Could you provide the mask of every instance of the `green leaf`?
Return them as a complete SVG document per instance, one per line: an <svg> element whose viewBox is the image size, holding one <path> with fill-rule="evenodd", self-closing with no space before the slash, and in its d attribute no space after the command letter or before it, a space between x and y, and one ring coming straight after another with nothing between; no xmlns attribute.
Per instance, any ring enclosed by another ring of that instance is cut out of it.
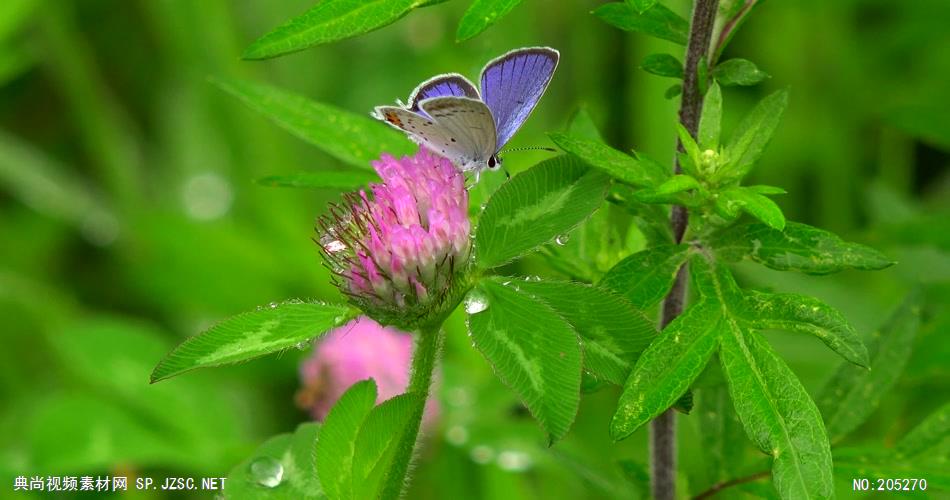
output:
<svg viewBox="0 0 950 500"><path fill-rule="evenodd" d="M392 398L382 403L371 411L362 424L355 442L355 453L352 466L353 498L358 499L379 498L383 481L391 470L399 443L406 433L414 410L425 402L423 395L418 393L406 393Z"/></svg>
<svg viewBox="0 0 950 500"><path fill-rule="evenodd" d="M920 323L920 293L912 292L880 331L874 333L869 344L870 363L869 370L848 364L841 364L825 386L817 402L826 420L829 435L833 441L840 440L864 422L877 407L882 399L897 381L910 356Z"/></svg>
<svg viewBox="0 0 950 500"><path fill-rule="evenodd" d="M402 134L363 114L356 114L267 85L232 79L215 79L211 81L222 89L238 98L252 109L263 114L283 128L300 138L314 145L334 157L347 164L368 169L371 161L378 159L381 153L386 152L398 157L412 152L414 148L411 142Z"/></svg>
<svg viewBox="0 0 950 500"><path fill-rule="evenodd" d="M365 170L340 170L336 171L302 172L286 175L273 175L258 179L254 182L264 186L275 187L311 188L343 189L347 190L365 187L369 182L380 182L378 175Z"/></svg>
<svg viewBox="0 0 950 500"><path fill-rule="evenodd" d="M783 232L761 224L744 224L731 227L714 236L710 242L717 256L726 260L735 261L747 258L773 269L784 271L796 271L812 274L829 274L847 269L878 270L891 266L894 262L870 247L844 241L832 233L800 223L788 222Z"/></svg>
<svg viewBox="0 0 950 500"><path fill-rule="evenodd" d="M645 499L650 497L650 476L646 466L631 459L618 460L617 464L626 480L633 486L637 494L637 498Z"/></svg>
<svg viewBox="0 0 950 500"><path fill-rule="evenodd" d="M923 104L912 104L904 105L888 110L882 118L895 127L910 135L945 151L950 151L950 124L946 118L950 112L950 105L944 102L935 102L931 100Z"/></svg>
<svg viewBox="0 0 950 500"><path fill-rule="evenodd" d="M654 6L657 2L657 0L626 0L626 2L634 8L637 12L642 13L648 10Z"/></svg>
<svg viewBox="0 0 950 500"><path fill-rule="evenodd" d="M621 181L636 186L653 186L669 176L668 172L662 166L650 161L641 161L629 155L608 146L600 141L569 134L553 132L548 135L558 147L589 165L604 172Z"/></svg>
<svg viewBox="0 0 950 500"><path fill-rule="evenodd" d="M774 195L787 194L787 191L782 188L774 186L766 185L752 185L750 186L744 186L744 188L756 193L764 195Z"/></svg>
<svg viewBox="0 0 950 500"><path fill-rule="evenodd" d="M699 147L695 140L681 123L677 122L676 127L680 143L688 156L689 162L680 161L683 169L687 174L698 177L700 175L698 170L701 165L701 155Z"/></svg>
<svg viewBox="0 0 950 500"><path fill-rule="evenodd" d="M728 164L720 170L719 177L726 179L737 179L743 177L760 157L771 138L787 106L788 94L787 90L780 90L768 96L758 103L740 123L727 144L725 150Z"/></svg>
<svg viewBox="0 0 950 500"><path fill-rule="evenodd" d="M640 427L673 405L688 389L690 385L703 370L716 348L721 319L717 304L706 301L691 306L665 328L642 354L626 382L610 427L610 435L615 441L626 438Z"/></svg>
<svg viewBox="0 0 950 500"><path fill-rule="evenodd" d="M90 317L71 321L55 331L55 338L50 335L50 344L69 380L110 396L148 421L152 427L160 428L164 440L170 444L176 443L181 452L200 457L208 464L229 467L233 464L231 453L234 447L243 442L241 418L236 412L238 407L225 393L220 385L213 385L198 377L190 377L173 384L143 385L142 375L153 367L155 361L168 351L165 333L137 322L109 317Z"/></svg>
<svg viewBox="0 0 950 500"><path fill-rule="evenodd" d="M652 237L650 225L642 221L640 217L632 217L632 224L616 224L617 217L623 217L623 208L606 204L597 210L584 222L571 232L542 247L540 254L554 271L573 281L585 283L593 283L599 281L603 275L621 260L644 247L645 240ZM668 218L664 217L665 226L660 226L669 229Z"/></svg>
<svg viewBox="0 0 950 500"><path fill-rule="evenodd" d="M93 240L98 236L106 236L115 233L116 217L88 185L67 166L59 163L42 151L23 140L0 130L0 186L32 209L40 213L66 221L89 232Z"/></svg>
<svg viewBox="0 0 950 500"><path fill-rule="evenodd" d="M80 391L47 391L33 401L28 414L18 416L25 420L15 435L10 434L7 443L23 442L25 449L22 461L28 460L31 467L38 471L93 470L108 470L119 463L133 463L152 468L177 468L197 470L208 464L194 455L194 450L169 440L163 429L121 403ZM6 444L4 452L19 454ZM14 430L7 424L7 432Z"/></svg>
<svg viewBox="0 0 950 500"><path fill-rule="evenodd" d="M882 452L880 448L866 448L846 448L836 449L834 455L834 465L838 476L846 478L873 478L871 484L872 489L877 486L874 479L910 479L917 478L926 480L928 494L933 490L950 490L950 469L946 455L940 456L918 457L911 460L892 453ZM916 493L920 493L921 487L919 482ZM936 493L932 498L941 498ZM902 480L900 486L904 485Z"/></svg>
<svg viewBox="0 0 950 500"><path fill-rule="evenodd" d="M748 436L761 450L773 458L772 471L773 484L782 498L831 498L833 494L832 459L828 441L820 414L808 394L795 375L774 351L754 333L745 330L730 318L726 323L729 327L722 337L720 357L729 385L731 397Z"/></svg>
<svg viewBox="0 0 950 500"><path fill-rule="evenodd" d="M8 0L0 4L0 42L9 42L11 37L28 23L40 4L37 0Z"/></svg>
<svg viewBox="0 0 950 500"><path fill-rule="evenodd" d="M569 120L565 135L573 137L577 139L583 139L595 141L603 143L603 138L587 108L582 105L577 108Z"/></svg>
<svg viewBox="0 0 950 500"><path fill-rule="evenodd" d="M604 276L599 285L615 292L624 297L639 309L645 310L660 302L672 287L678 270L687 261L689 254L689 246L682 244L674 245L668 244L653 247L631 255L617 264Z"/></svg>
<svg viewBox="0 0 950 500"><path fill-rule="evenodd" d="M928 416L897 443L896 449L901 456L908 457L918 456L930 450L950 438L950 402L947 402Z"/></svg>
<svg viewBox="0 0 950 500"><path fill-rule="evenodd" d="M701 57L697 64L697 83L698 89L701 95L705 95L708 90L709 84L709 70L707 57Z"/></svg>
<svg viewBox="0 0 950 500"><path fill-rule="evenodd" d="M763 329L778 329L809 334L818 338L830 348L848 361L862 367L869 367L869 359L867 349L853 328L837 310L813 297L794 294L772 294L750 291L745 294L746 313L745 318L752 327Z"/></svg>
<svg viewBox="0 0 950 500"><path fill-rule="evenodd" d="M407 430L414 413L425 401L424 395L417 393L407 393L396 396L376 406L377 392L375 382L371 379L355 383L333 407L327 417L316 448L317 471L321 482L329 497L344 499L378 498L381 494L381 488L386 477L392 470L398 447Z"/></svg>
<svg viewBox="0 0 950 500"><path fill-rule="evenodd" d="M456 41L459 42L469 39L477 35L506 15L515 7L522 2L520 0L473 0L460 21L456 35Z"/></svg>
<svg viewBox="0 0 950 500"><path fill-rule="evenodd" d="M628 4L620 2L613 2L602 5L592 13L609 24L626 31L638 32L686 46L688 36L689 24L686 20L662 5L658 4L641 13Z"/></svg>
<svg viewBox="0 0 950 500"><path fill-rule="evenodd" d="M692 390L688 389L684 394L677 399L677 401L673 404L672 408L688 416L693 409L694 405L694 395Z"/></svg>
<svg viewBox="0 0 950 500"><path fill-rule="evenodd" d="M544 302L572 325L582 339L584 367L595 376L617 385L623 385L634 362L656 334L655 326L628 302L605 290L577 283L548 281L516 281L517 286L523 291L530 294Z"/></svg>
<svg viewBox="0 0 950 500"><path fill-rule="evenodd" d="M664 93L664 97L667 99L672 99L676 97L682 93L682 84L678 83L669 87Z"/></svg>
<svg viewBox="0 0 950 500"><path fill-rule="evenodd" d="M636 199L637 190L629 186L621 184L614 184L610 190L608 200L612 203L622 207L626 212L632 216L632 221L643 234L651 245L668 244L674 242L669 222L669 208L661 205L643 203Z"/></svg>
<svg viewBox="0 0 950 500"><path fill-rule="evenodd" d="M749 330L742 317L744 306L741 292L728 269L720 263L707 261L707 256L698 253L690 262L695 285L703 300L715 303L721 310L720 361L729 386L729 392L737 413L750 439L764 452L772 457L773 483L782 498L830 498L833 494L832 462L830 448L821 417L815 405L795 375L758 334Z"/></svg>
<svg viewBox="0 0 950 500"><path fill-rule="evenodd" d="M740 476L740 472L743 460L743 446L744 432L730 400L727 385L722 375L718 374L719 379L718 383L696 389L696 410L697 426L700 436L700 446L703 451L702 460L705 466L706 480L698 491L705 490L708 486ZM711 363L706 370L721 371L717 363Z"/></svg>
<svg viewBox="0 0 950 500"><path fill-rule="evenodd" d="M498 277L480 281L467 300L466 309L470 312L468 323L470 334L475 347L491 364L500 378L518 394L553 442L565 436L576 416L579 400L582 361L578 338L570 324L563 319L547 304L519 289L519 283L503 284Z"/></svg>
<svg viewBox="0 0 950 500"><path fill-rule="evenodd" d="M241 56L245 59L266 59L302 50L317 45L330 43L349 38L381 28L398 20L415 8L423 6L429 2L422 0L321 0L318 4L300 16L295 17L253 42Z"/></svg>
<svg viewBox="0 0 950 500"><path fill-rule="evenodd" d="M679 78L683 79L683 64L675 57L670 54L652 54L647 56L641 65L641 69L652 74L665 77Z"/></svg>
<svg viewBox="0 0 950 500"><path fill-rule="evenodd" d="M39 62L39 56L28 44L8 45L0 44L0 86L4 86L18 78L29 70Z"/></svg>
<svg viewBox="0 0 950 500"><path fill-rule="evenodd" d="M714 79L722 86L748 86L757 84L771 77L767 73L763 72L757 68L755 64L750 61L736 58L738 59L730 59L717 64L713 72Z"/></svg>
<svg viewBox="0 0 950 500"><path fill-rule="evenodd" d="M356 445L360 430L375 405L377 397L376 384L371 378L354 384L345 392L331 409L324 422L316 448L317 473L321 484L328 497L335 499L350 499L355 497L356 488L362 486L354 481L353 473L356 456L358 452Z"/></svg>
<svg viewBox="0 0 950 500"><path fill-rule="evenodd" d="M545 161L514 177L494 193L482 213L476 232L476 262L483 270L496 267L514 259L573 229L602 204L609 182L608 178L599 172L591 171L574 158L567 156L560 156Z"/></svg>
<svg viewBox="0 0 950 500"><path fill-rule="evenodd" d="M356 311L344 305L320 303L284 302L228 318L202 333L186 340L169 353L155 368L151 375L151 383L169 378L199 367L217 366L245 361L307 342L333 328L343 325L356 315Z"/></svg>
<svg viewBox="0 0 950 500"><path fill-rule="evenodd" d="M645 203L668 204L680 204L688 206L694 206L698 205L707 193L700 183L693 176L682 174L676 174L655 188L648 188L637 191L634 195L637 200ZM694 194L688 191L698 191Z"/></svg>
<svg viewBox="0 0 950 500"><path fill-rule="evenodd" d="M302 423L293 434L280 434L269 439L259 447L247 458L231 469L224 485L224 491L228 498L238 498L255 500L276 499L319 499L327 498L316 475L316 458L313 450L320 434L320 425L316 423Z"/></svg>
<svg viewBox="0 0 950 500"><path fill-rule="evenodd" d="M704 99L698 131L698 142L703 148L715 150L718 149L721 131L722 99L721 91L720 87L717 83L713 82Z"/></svg>
<svg viewBox="0 0 950 500"><path fill-rule="evenodd" d="M740 210L744 211L774 229L780 231L784 229L786 221L780 207L770 199L745 187L733 187L721 191L716 201L717 211L724 217L728 219L734 219Z"/></svg>

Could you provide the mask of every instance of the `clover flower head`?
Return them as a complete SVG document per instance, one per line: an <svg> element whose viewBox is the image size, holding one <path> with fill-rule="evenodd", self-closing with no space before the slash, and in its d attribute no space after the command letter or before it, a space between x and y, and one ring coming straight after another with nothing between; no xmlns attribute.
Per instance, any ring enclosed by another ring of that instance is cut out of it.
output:
<svg viewBox="0 0 950 500"><path fill-rule="evenodd" d="M341 204L331 204L330 213L318 219L319 245L341 291L366 312L376 312L375 318L420 315L444 299L451 290L457 277L467 266L471 249L470 226L467 214L468 198L463 175L446 159L421 148L417 154L398 159L386 154L372 164L383 183L370 185L370 192L362 191L345 195Z"/></svg>
<svg viewBox="0 0 950 500"><path fill-rule="evenodd" d="M362 380L373 378L377 385L377 404L405 392L408 386L413 344L413 339L411 335L393 328L385 328L367 317L361 317L333 330L317 341L313 352L300 366L301 387L296 396L297 405L308 411L315 420L323 420L334 404L350 386ZM435 400L429 400L425 409L424 424L432 424L437 417L438 409Z"/></svg>

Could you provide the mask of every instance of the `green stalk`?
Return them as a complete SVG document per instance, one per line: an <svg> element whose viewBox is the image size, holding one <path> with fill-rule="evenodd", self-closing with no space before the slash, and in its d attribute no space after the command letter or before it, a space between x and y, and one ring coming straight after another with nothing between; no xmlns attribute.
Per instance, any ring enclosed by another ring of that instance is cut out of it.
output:
<svg viewBox="0 0 950 500"><path fill-rule="evenodd" d="M402 437L397 449L392 468L386 478L380 497L385 499L398 498L406 482L407 471L413 455L420 429L425 406L429 394L435 363L439 353L441 338L441 324L433 328L424 328L417 332L415 346L412 361L410 379L407 392L414 393L420 393L425 395L414 410L407 431Z"/></svg>

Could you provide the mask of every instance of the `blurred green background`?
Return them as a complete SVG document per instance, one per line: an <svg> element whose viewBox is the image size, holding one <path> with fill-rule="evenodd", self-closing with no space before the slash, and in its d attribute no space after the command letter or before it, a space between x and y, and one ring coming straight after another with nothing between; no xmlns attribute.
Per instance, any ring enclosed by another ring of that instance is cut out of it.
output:
<svg viewBox="0 0 950 500"><path fill-rule="evenodd" d="M252 40L313 5L313 0L208 0L72 1L6 0L0 3L0 437L0 497L9 495L16 475L223 476L271 434L292 431L307 415L293 404L300 350L242 365L195 372L149 387L151 368L173 345L224 317L274 301L297 297L336 298L311 238L313 221L339 193L262 187L252 181L264 175L339 168L339 162L287 133L207 82L212 75L270 83L360 114L407 95L418 82L438 72L457 71L474 78L485 61L511 48L546 44L562 51L561 64L546 97L511 146L551 145L544 132L560 129L583 103L611 145L672 159L677 101L662 98L672 81L647 74L637 67L653 51L682 55L680 46L613 29L589 13L602 2L529 0L473 41L455 44L455 28L468 3L458 0L415 11L393 25L361 37L268 61L244 62L238 56ZM758 98L787 85L792 92L789 109L751 182L782 186L790 192L778 201L788 216L879 248L900 263L884 272L812 277L741 266L738 273L745 286L812 294L838 308L865 335L877 328L914 284L924 284L926 303L923 327L907 371L868 423L848 439L852 443L886 447L948 398L950 375L950 175L950 39L946 27L950 6L945 0L805 0L796 2L767 1L758 7L723 56L750 58L773 77L757 87L725 89L726 132ZM637 495L637 479L646 461L646 430L619 444L611 444L606 430L619 390L609 387L586 395L573 431L565 441L547 449L542 433L472 348L459 314L450 320L439 394L443 416L418 459L410 498L613 498ZM815 339L775 332L769 338L814 395L839 360ZM709 485L694 417L680 417L681 490L696 493ZM508 156L505 166L514 174L549 155L527 151ZM516 272L557 276L541 259L527 259ZM761 470L764 459L740 439L748 471ZM677 0L666 4L685 15L687 2ZM840 478L842 494L850 491L850 477ZM768 494L754 483L745 493Z"/></svg>

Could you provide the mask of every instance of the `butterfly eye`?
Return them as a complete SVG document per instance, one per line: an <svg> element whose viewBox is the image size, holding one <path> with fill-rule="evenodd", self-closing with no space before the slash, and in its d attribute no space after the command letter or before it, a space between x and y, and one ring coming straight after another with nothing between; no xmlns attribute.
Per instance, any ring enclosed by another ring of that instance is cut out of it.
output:
<svg viewBox="0 0 950 500"><path fill-rule="evenodd" d="M497 158L497 157L493 155L487 160L487 165L489 169L494 169L500 167L501 163L501 159Z"/></svg>

